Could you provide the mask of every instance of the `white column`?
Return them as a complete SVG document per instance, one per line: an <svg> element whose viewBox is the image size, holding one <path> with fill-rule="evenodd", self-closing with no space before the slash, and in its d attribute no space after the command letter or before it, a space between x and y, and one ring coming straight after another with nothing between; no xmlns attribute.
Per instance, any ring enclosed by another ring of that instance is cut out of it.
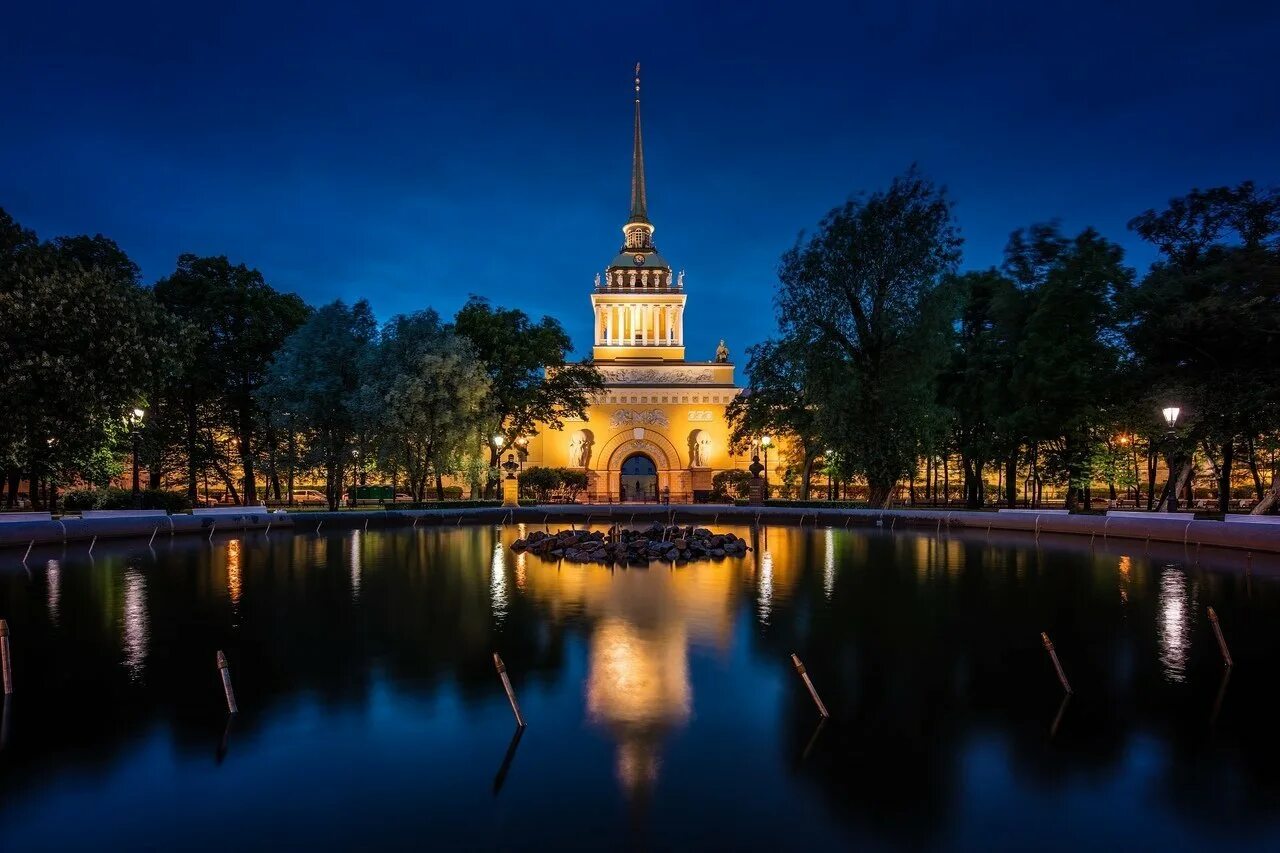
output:
<svg viewBox="0 0 1280 853"><path fill-rule="evenodd" d="M669 344L674 343L674 306L667 305L664 311L665 333L665 342Z"/></svg>
<svg viewBox="0 0 1280 853"><path fill-rule="evenodd" d="M604 342L606 345L611 343L612 333L612 313L610 307L606 305L603 310L604 316Z"/></svg>
<svg viewBox="0 0 1280 853"><path fill-rule="evenodd" d="M684 345L683 334L683 306L678 306L676 309L676 326L677 344L682 346Z"/></svg>

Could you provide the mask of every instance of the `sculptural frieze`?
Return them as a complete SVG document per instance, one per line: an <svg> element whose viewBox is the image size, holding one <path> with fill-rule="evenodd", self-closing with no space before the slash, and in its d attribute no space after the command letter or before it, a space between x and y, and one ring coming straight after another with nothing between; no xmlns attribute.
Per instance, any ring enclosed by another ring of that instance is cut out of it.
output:
<svg viewBox="0 0 1280 853"><path fill-rule="evenodd" d="M714 372L709 369L614 368L599 367L599 370L607 382L618 384L689 384L708 383L714 381Z"/></svg>
<svg viewBox="0 0 1280 853"><path fill-rule="evenodd" d="M670 423L665 413L659 409L651 409L649 410L618 410L613 413L610 423L613 428L648 425L653 426L669 427Z"/></svg>

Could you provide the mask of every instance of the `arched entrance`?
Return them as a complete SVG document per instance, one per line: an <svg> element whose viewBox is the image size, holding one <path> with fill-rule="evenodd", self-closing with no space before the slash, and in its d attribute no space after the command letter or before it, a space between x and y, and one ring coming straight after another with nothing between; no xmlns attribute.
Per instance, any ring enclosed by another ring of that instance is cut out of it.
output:
<svg viewBox="0 0 1280 853"><path fill-rule="evenodd" d="M656 502L658 498L658 469L653 459L646 454L637 452L630 455L623 462L620 469L620 486L619 490L620 500L624 502Z"/></svg>

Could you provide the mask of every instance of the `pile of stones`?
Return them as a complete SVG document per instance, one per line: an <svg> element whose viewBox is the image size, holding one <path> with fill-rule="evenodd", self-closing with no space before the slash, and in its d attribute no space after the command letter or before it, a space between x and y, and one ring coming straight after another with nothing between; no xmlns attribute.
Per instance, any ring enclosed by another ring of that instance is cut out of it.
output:
<svg viewBox="0 0 1280 853"><path fill-rule="evenodd" d="M515 552L527 552L552 559L562 559L570 562L646 566L652 561L664 561L682 564L690 561L742 556L751 550L746 541L732 533L716 534L705 528L670 526L655 523L643 530L622 530L616 527L609 532L563 530L555 534L535 530L525 539L517 539L511 546Z"/></svg>

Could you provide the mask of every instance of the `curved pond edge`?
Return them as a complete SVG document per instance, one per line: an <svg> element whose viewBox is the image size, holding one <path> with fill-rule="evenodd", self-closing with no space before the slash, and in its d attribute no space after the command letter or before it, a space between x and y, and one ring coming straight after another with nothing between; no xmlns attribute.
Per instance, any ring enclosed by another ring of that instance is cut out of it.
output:
<svg viewBox="0 0 1280 853"><path fill-rule="evenodd" d="M575 504L510 508L506 507L290 513L249 507L242 513L65 519L50 521L0 522L0 547L16 547L108 539L188 535L285 528L305 532L327 529L383 528L488 523L546 524L657 521L712 525L722 521L748 524L757 522L839 527L866 526L894 529L898 527L1022 532L1125 539L1280 554L1280 519L1275 523L1199 520L1186 515L1152 513L1144 515L1104 516L1028 511L1011 512L892 509L885 510L731 506L723 505L599 505Z"/></svg>

